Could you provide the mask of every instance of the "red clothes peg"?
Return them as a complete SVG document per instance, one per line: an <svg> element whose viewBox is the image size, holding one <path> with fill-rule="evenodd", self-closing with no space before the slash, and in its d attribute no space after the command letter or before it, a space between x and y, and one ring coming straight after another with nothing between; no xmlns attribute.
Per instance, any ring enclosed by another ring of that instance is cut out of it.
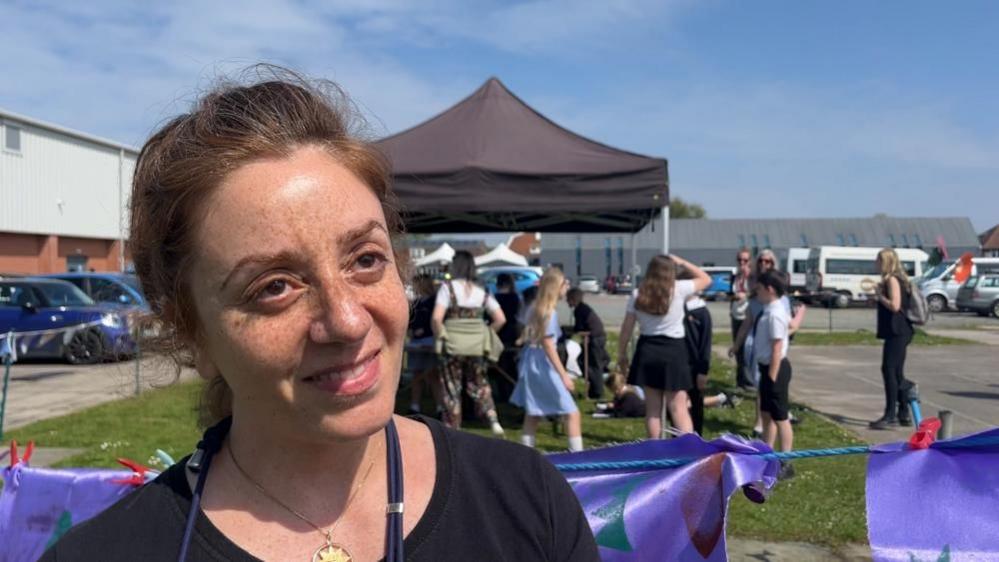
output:
<svg viewBox="0 0 999 562"><path fill-rule="evenodd" d="M938 431L942 424L938 418L933 417L922 420L917 429L911 437L909 441L910 449L926 449L935 442Z"/></svg>
<svg viewBox="0 0 999 562"><path fill-rule="evenodd" d="M136 486L141 486L145 484L146 478L146 473L150 471L151 469L135 461L129 459L119 458L116 461L127 468L131 469L133 473L130 477L122 479L116 479L112 481L115 483Z"/></svg>
<svg viewBox="0 0 999 562"><path fill-rule="evenodd" d="M18 446L16 440L12 440L10 443L10 467L14 466L19 463L18 450Z"/></svg>
<svg viewBox="0 0 999 562"><path fill-rule="evenodd" d="M34 451L34 447L35 445L34 441L29 441L26 448L22 461L25 463L29 463Z"/></svg>

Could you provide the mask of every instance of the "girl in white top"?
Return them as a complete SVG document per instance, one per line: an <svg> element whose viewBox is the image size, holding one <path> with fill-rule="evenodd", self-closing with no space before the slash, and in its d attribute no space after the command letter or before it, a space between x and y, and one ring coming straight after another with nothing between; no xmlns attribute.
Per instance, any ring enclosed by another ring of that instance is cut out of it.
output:
<svg viewBox="0 0 999 562"><path fill-rule="evenodd" d="M687 297L708 287L712 281L709 275L695 265L677 256L665 256L659 255L650 261L641 285L629 300L619 340L618 361L620 371L628 373L628 383L642 386L646 396L646 428L650 439L660 438L662 434L661 413L665 404L676 428L681 432L688 433L694 430L689 412L687 392L693 385L684 337L684 304ZM640 335L630 366L627 357L628 345L636 323L639 325ZM678 267L684 268L694 277L690 280L676 281Z"/></svg>
<svg viewBox="0 0 999 562"><path fill-rule="evenodd" d="M487 376L487 365L485 357L455 356L444 354L440 356L439 376L441 385L442 417L445 424L453 428L460 428L462 415L461 408L462 403L461 394L463 388L474 402L477 415L490 423L493 434L502 436L504 431L499 421ZM473 281L475 277L474 257L468 251L457 251L449 268L453 279L441 285L438 291L431 321L436 338L444 332L444 320L448 315L466 318L482 318L483 310L490 318L489 328L498 332L507 320L498 302L481 287ZM454 306L452 306L452 289L454 293Z"/></svg>

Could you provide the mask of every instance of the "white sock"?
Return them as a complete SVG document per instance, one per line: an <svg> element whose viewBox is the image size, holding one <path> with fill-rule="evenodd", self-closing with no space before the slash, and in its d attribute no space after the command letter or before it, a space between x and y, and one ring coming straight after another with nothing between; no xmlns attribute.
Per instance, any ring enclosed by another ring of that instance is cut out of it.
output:
<svg viewBox="0 0 999 562"><path fill-rule="evenodd" d="M568 437L569 447L569 451L574 452L583 451L583 438L580 436L576 437Z"/></svg>
<svg viewBox="0 0 999 562"><path fill-rule="evenodd" d="M719 400L719 404L725 404L728 400L727 394L721 393L715 397Z"/></svg>
<svg viewBox="0 0 999 562"><path fill-rule="evenodd" d="M535 436L527 434L522 434L521 439L522 444L533 449L535 445Z"/></svg>

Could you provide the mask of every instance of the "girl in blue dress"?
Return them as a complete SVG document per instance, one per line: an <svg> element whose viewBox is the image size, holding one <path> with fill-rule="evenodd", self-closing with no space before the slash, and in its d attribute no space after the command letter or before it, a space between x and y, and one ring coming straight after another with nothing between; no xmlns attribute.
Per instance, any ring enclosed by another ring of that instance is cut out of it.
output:
<svg viewBox="0 0 999 562"><path fill-rule="evenodd" d="M568 286L562 271L556 268L549 268L540 280L537 298L525 316L527 320L524 335L524 345L518 365L519 380L511 396L510 402L525 409L522 437L523 444L533 448L538 424L545 417L555 415L567 416L566 424L570 451L579 451L583 449L580 414L572 395L574 384L558 356L556 344L561 332L555 308L560 299L565 296Z"/></svg>

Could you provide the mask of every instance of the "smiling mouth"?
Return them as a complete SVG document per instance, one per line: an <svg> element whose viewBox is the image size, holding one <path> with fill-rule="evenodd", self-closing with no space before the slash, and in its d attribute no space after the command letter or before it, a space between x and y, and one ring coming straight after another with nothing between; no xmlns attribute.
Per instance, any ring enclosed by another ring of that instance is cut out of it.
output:
<svg viewBox="0 0 999 562"><path fill-rule="evenodd" d="M318 372L303 379L306 383L317 386L321 390L339 395L348 396L362 394L375 385L379 378L381 351L377 351L365 359L353 365L328 369Z"/></svg>

